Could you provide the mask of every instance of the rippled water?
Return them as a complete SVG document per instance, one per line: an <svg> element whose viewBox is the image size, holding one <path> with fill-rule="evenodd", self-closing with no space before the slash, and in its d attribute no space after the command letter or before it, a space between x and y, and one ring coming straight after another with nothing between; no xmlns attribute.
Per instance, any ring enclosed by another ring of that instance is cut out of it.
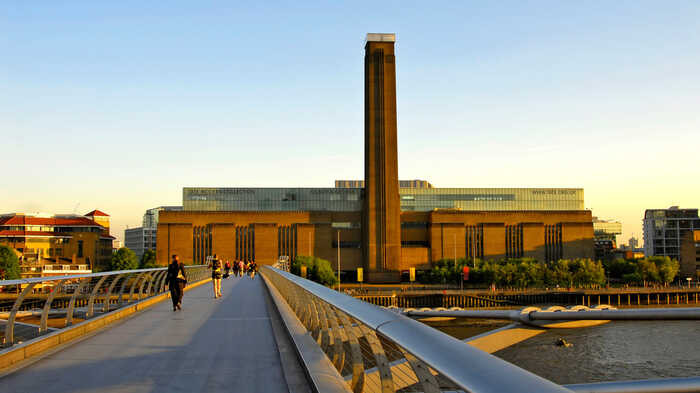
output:
<svg viewBox="0 0 700 393"><path fill-rule="evenodd" d="M561 384L620 380L674 377L700 376L700 321L653 321L631 322L612 322L596 327L573 329L553 329L520 343L493 354L541 376ZM482 323L476 326L442 326L437 328L458 338L465 338L499 326L498 324L486 325ZM573 344L573 347L558 347L554 343L560 337Z"/></svg>

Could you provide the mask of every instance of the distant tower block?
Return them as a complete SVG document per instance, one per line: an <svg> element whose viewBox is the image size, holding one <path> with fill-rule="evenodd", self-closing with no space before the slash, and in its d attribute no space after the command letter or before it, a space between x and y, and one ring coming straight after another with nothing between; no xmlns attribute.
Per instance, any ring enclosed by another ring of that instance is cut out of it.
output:
<svg viewBox="0 0 700 393"><path fill-rule="evenodd" d="M401 256L400 207L397 152L396 75L394 48L395 34L368 34L365 49L365 187L363 227L364 261L372 281L394 281L399 279L399 264Z"/></svg>

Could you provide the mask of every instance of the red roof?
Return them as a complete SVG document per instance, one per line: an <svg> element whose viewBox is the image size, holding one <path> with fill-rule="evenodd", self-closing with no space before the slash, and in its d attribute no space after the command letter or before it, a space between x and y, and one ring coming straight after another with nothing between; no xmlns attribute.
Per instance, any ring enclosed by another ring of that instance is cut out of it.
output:
<svg viewBox="0 0 700 393"><path fill-rule="evenodd" d="M84 215L88 217L93 216L100 216L109 217L109 215L101 211L96 209Z"/></svg>
<svg viewBox="0 0 700 393"><path fill-rule="evenodd" d="M68 238L73 237L69 234L63 233L50 232L42 231L22 231L0 230L0 237L14 237L35 236L58 237L64 238Z"/></svg>
<svg viewBox="0 0 700 393"><path fill-rule="evenodd" d="M0 217L0 225L16 225L20 226L29 225L63 226L94 226L103 227L89 218L77 216L73 217L35 217L15 214L11 216Z"/></svg>

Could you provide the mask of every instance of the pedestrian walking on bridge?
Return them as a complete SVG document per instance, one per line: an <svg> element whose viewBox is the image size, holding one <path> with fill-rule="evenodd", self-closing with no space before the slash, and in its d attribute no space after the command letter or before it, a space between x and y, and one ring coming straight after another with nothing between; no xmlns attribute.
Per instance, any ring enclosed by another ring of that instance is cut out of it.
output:
<svg viewBox="0 0 700 393"><path fill-rule="evenodd" d="M214 298L218 298L222 296L221 288L222 270L222 264L215 253L208 267L212 270L212 280L213 286Z"/></svg>
<svg viewBox="0 0 700 393"><path fill-rule="evenodd" d="M256 261L251 261L249 266L248 270L250 274L251 279L254 279L255 275L257 271L257 264L254 262Z"/></svg>
<svg viewBox="0 0 700 393"><path fill-rule="evenodd" d="M239 271L240 267L239 261L233 261L232 267L233 271L233 275L236 277L240 276L239 275Z"/></svg>
<svg viewBox="0 0 700 393"><path fill-rule="evenodd" d="M229 261L227 260L225 263L224 268L225 272L223 277L224 279L228 279L230 275L231 267L231 265Z"/></svg>
<svg viewBox="0 0 700 393"><path fill-rule="evenodd" d="M187 279L184 266L179 260L178 255L174 254L172 257L172 261L168 268L168 270L165 283L169 288L173 305L173 311L182 310L181 305L185 286L186 286Z"/></svg>

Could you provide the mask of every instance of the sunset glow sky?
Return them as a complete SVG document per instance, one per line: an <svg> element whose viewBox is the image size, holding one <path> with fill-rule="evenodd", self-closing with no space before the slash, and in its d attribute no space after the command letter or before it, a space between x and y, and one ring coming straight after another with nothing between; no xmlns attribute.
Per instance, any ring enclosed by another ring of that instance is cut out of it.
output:
<svg viewBox="0 0 700 393"><path fill-rule="evenodd" d="M645 208L700 207L700 116L700 1L482 2L248 2L184 2L9 1L0 12L0 134L3 146L3 178L0 190L0 213L20 212L85 213L97 208L112 215L113 234L122 240L124 228L139 226L145 209L161 205L180 205L184 186L258 187L271 186L333 187L333 180L363 178L363 40L367 32L396 32L399 178L427 180L437 187L584 187L586 205L598 217L623 221L622 244L633 234L641 239L641 221Z"/></svg>

